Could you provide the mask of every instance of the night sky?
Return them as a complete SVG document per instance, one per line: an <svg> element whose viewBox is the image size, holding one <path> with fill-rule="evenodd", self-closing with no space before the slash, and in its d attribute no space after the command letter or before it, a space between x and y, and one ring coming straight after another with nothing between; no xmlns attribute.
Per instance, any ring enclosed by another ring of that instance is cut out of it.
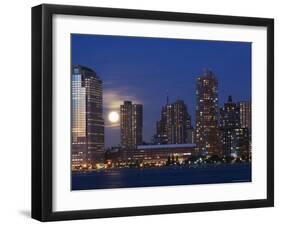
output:
<svg viewBox="0 0 281 226"><path fill-rule="evenodd" d="M134 102L143 104L144 115L143 116L143 137L144 141L149 142L155 133L156 121L160 119L161 108L166 102L166 97L168 93L170 102L180 99L184 100L192 117L193 127L195 124L195 109L196 99L195 92L196 78L203 73L204 69L208 68L214 72L219 82L219 105L222 106L227 100L228 95L232 95L234 101L251 100L251 43L241 42L235 42L213 41L151 38L93 35L88 35L72 34L72 64L78 64L92 68L99 76L103 82L104 120L105 118L105 143L106 147L120 144L120 129L118 124L113 124L108 121L108 113L111 111L119 111L120 104L125 100L130 100Z"/></svg>

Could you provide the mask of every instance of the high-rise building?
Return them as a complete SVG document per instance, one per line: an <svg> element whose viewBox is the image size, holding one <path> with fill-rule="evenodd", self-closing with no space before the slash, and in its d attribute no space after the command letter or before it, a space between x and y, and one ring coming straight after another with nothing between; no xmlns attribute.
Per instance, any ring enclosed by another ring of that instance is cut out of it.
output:
<svg viewBox="0 0 281 226"><path fill-rule="evenodd" d="M187 143L192 139L188 139L188 135L190 135L190 129L192 129L191 121L191 117L188 113L187 108L183 100L178 100L173 103L167 103L166 106L162 107L161 116L161 120L157 121L156 128L156 134L154 138L156 144L182 144Z"/></svg>
<svg viewBox="0 0 281 226"><path fill-rule="evenodd" d="M195 138L197 146L197 149L200 154L209 155L220 155L219 135L218 124L218 81L214 74L210 71L206 70L203 75L197 78L196 87L196 136Z"/></svg>
<svg viewBox="0 0 281 226"><path fill-rule="evenodd" d="M161 114L161 118L160 120L156 122L156 133L154 137L154 143L157 144L168 144L167 127L167 115L166 106L164 107L162 107Z"/></svg>
<svg viewBox="0 0 281 226"><path fill-rule="evenodd" d="M175 121L173 123L172 129L174 132L174 137L171 137L171 142L175 144L180 144L187 143L187 130L191 128L191 118L189 114L188 113L187 108L183 100L178 100L174 103L173 104L173 111L174 111L173 115L174 119L171 121Z"/></svg>
<svg viewBox="0 0 281 226"><path fill-rule="evenodd" d="M245 152L242 151L242 153L244 153L244 156L248 156L249 159L251 159L251 154L252 134L252 118L251 101L242 101L238 103L240 110L240 122L241 128L246 129L248 132L249 147L248 152L245 153Z"/></svg>
<svg viewBox="0 0 281 226"><path fill-rule="evenodd" d="M78 65L72 67L72 118L71 122L72 132L72 166L87 165L91 164L93 166L97 163L103 162L104 152L104 126L102 102L102 81L92 69Z"/></svg>
<svg viewBox="0 0 281 226"><path fill-rule="evenodd" d="M250 136L249 130L246 128L235 128L234 130L233 128L231 139L232 137L231 144L231 156L236 157L241 157L244 159L250 159L250 142L249 144L250 139L249 134Z"/></svg>
<svg viewBox="0 0 281 226"><path fill-rule="evenodd" d="M142 144L142 140L143 118L143 106L140 104L134 104L133 105L131 101L124 101L123 105L120 106L120 113L121 141L121 145L123 153L123 158L126 160L132 158L133 154L136 149L137 145L138 145Z"/></svg>
<svg viewBox="0 0 281 226"><path fill-rule="evenodd" d="M233 147L234 142L233 141L235 129L241 128L240 127L240 116L239 118L240 113L239 108L236 103L232 102L232 97L230 96L229 95L228 100L220 110L220 124L219 122L220 128L220 139L222 155L226 156L230 156L234 153L232 153Z"/></svg>
<svg viewBox="0 0 281 226"><path fill-rule="evenodd" d="M228 101L220 110L220 138L222 147L222 151L223 155L235 157L244 156L244 157L248 156L249 150L249 131L247 127L242 127L240 115L241 117L240 103L236 103L232 102L232 98L233 97L229 96Z"/></svg>
<svg viewBox="0 0 281 226"><path fill-rule="evenodd" d="M191 127L187 129L187 132L186 143L193 144L195 144L195 131L193 127Z"/></svg>
<svg viewBox="0 0 281 226"><path fill-rule="evenodd" d="M224 105L220 110L220 127L225 129L229 128L231 129L240 127L240 110L239 105L235 104L237 103L232 102L232 96L229 96L228 98L228 102L224 104Z"/></svg>
<svg viewBox="0 0 281 226"><path fill-rule="evenodd" d="M166 120L167 134L167 138L168 144L174 144L175 142L175 137L174 122L175 124L174 115L174 105L172 104L167 104L166 107L166 111L167 119L166 117L167 122Z"/></svg>
<svg viewBox="0 0 281 226"><path fill-rule="evenodd" d="M241 128L249 128L247 129L251 130L251 102L249 101L240 101L242 102L238 102L239 107L240 111L240 120Z"/></svg>

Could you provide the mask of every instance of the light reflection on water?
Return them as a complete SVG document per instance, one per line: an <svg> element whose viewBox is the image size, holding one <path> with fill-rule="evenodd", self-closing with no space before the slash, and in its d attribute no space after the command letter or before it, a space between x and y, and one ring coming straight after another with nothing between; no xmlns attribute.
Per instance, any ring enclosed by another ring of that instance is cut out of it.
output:
<svg viewBox="0 0 281 226"><path fill-rule="evenodd" d="M170 167L158 168L136 169L109 169L84 173L73 173L72 178L72 190L98 189L115 188L137 187L158 186L181 185L203 184L218 183L251 182L251 164L237 164L233 165L208 166L192 167Z"/></svg>

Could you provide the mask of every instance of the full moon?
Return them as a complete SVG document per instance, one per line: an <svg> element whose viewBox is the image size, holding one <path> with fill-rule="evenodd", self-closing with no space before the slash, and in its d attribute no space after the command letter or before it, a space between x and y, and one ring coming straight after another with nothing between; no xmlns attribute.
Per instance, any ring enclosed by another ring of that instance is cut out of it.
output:
<svg viewBox="0 0 281 226"><path fill-rule="evenodd" d="M119 118L119 114L115 111L113 111L109 113L108 118L110 122L114 123L118 122Z"/></svg>

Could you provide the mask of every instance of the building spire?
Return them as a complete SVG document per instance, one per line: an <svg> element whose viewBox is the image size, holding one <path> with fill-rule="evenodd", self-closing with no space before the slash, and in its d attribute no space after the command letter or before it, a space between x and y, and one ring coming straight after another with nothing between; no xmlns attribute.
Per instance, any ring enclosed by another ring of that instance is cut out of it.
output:
<svg viewBox="0 0 281 226"><path fill-rule="evenodd" d="M232 96L230 94L228 97L228 102L231 103L232 101Z"/></svg>

